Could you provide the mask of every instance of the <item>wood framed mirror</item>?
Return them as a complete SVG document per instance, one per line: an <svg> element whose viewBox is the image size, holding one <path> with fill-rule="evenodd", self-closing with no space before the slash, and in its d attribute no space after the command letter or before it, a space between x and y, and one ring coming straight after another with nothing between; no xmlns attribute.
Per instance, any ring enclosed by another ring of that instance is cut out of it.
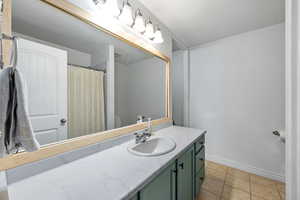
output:
<svg viewBox="0 0 300 200"><path fill-rule="evenodd" d="M137 115L144 115L153 119L151 124L156 125L171 122L172 118L170 96L170 59L146 41L133 36L116 25L112 27L112 23L82 9L66 0L32 0L28 1L12 0L5 0L3 16L2 33L18 36L18 67L23 73L28 86L30 115L36 136L42 146L40 150L31 153L23 152L5 157L0 159L0 170L5 170L94 144L146 128L146 123L136 123ZM9 63L11 43L3 40L4 62Z"/></svg>

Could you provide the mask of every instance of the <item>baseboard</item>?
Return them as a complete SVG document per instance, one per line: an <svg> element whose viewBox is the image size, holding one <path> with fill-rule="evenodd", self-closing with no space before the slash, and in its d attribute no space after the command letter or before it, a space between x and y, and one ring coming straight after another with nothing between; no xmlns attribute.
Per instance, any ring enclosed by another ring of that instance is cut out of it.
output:
<svg viewBox="0 0 300 200"><path fill-rule="evenodd" d="M240 163L235 161L231 160L221 157L214 155L206 155L206 159L210 161L218 163L224 165L234 168L238 169L251 173L268 178L274 180L280 181L281 182L285 182L285 177L283 174L279 174L259 168L249 165Z"/></svg>

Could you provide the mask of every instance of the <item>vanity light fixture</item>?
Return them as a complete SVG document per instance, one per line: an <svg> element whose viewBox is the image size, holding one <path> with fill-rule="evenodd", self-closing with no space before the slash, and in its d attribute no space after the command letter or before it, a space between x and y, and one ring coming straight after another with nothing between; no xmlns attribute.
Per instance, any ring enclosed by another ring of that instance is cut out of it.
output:
<svg viewBox="0 0 300 200"><path fill-rule="evenodd" d="M162 34L162 33L159 27L157 26L156 30L154 34L154 37L153 42L159 44L159 43L163 43L164 41Z"/></svg>
<svg viewBox="0 0 300 200"><path fill-rule="evenodd" d="M123 7L121 13L119 17L119 20L123 23L129 26L132 26L133 22L132 10L133 10L131 5L129 4L128 0L126 1L128 2L123 2Z"/></svg>
<svg viewBox="0 0 300 200"><path fill-rule="evenodd" d="M93 1L98 8L102 9L104 4L105 4L105 1L103 0L93 0Z"/></svg>
<svg viewBox="0 0 300 200"><path fill-rule="evenodd" d="M133 30L134 28L137 32L142 33L144 32L146 28L145 25L145 21L141 12L139 8L136 12L135 21L133 26Z"/></svg>
<svg viewBox="0 0 300 200"><path fill-rule="evenodd" d="M149 39L153 39L154 37L154 27L152 21L149 19L146 25L145 34L145 36Z"/></svg>
<svg viewBox="0 0 300 200"><path fill-rule="evenodd" d="M142 13L140 9L137 9L136 13L135 14L135 18L133 18L133 9L131 5L129 4L128 0L124 0L122 10L120 10L118 4L118 0L92 0L96 6L104 12L111 16L115 17L122 23L128 26L137 32L142 36L142 35L146 38L157 44L165 42L164 41L163 36L161 31L159 27L155 28L150 18L148 19L146 24Z"/></svg>
<svg viewBox="0 0 300 200"><path fill-rule="evenodd" d="M118 4L118 0L106 0L104 5L104 9L105 9L108 14L109 12L112 16L116 17L120 15L120 10Z"/></svg>

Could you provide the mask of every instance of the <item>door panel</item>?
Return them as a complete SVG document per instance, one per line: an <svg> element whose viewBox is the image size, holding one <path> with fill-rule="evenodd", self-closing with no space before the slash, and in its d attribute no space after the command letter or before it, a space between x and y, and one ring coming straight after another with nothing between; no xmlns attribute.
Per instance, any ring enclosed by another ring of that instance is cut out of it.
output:
<svg viewBox="0 0 300 200"><path fill-rule="evenodd" d="M67 52L62 50L44 45L24 39L18 39L18 63L17 68L21 71L27 87L28 104L29 114L37 139L41 145L59 141L67 138L67 126L60 125L60 119L67 118Z"/></svg>
<svg viewBox="0 0 300 200"><path fill-rule="evenodd" d="M47 144L57 142L58 138L57 135L57 131L58 130L54 129L53 130L37 132L35 132L36 136L36 138L40 144Z"/></svg>
<svg viewBox="0 0 300 200"><path fill-rule="evenodd" d="M175 193L174 189L175 179L174 172L175 168L175 164L173 164L169 167L163 172L155 179L143 189L140 193L141 200L175 200Z"/></svg>
<svg viewBox="0 0 300 200"><path fill-rule="evenodd" d="M178 159L178 185L177 189L178 195L178 200L193 200L193 175L194 175L193 171L194 167L193 166L194 148L190 148L187 152Z"/></svg>

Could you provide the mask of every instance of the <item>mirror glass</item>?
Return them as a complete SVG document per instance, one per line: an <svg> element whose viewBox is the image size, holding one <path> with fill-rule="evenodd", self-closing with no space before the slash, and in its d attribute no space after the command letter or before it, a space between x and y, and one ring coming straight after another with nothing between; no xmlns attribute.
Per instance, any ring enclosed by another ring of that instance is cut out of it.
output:
<svg viewBox="0 0 300 200"><path fill-rule="evenodd" d="M72 16L41 1L32 0L20 1L13 1L12 20L13 33L18 37L18 60L17 67L22 74L27 87L29 114L36 137L40 144L44 145L108 130L127 126L137 123L137 117L141 115L154 119L165 118L165 98L166 90L165 83L166 65L165 61L149 53L134 47Z"/></svg>

